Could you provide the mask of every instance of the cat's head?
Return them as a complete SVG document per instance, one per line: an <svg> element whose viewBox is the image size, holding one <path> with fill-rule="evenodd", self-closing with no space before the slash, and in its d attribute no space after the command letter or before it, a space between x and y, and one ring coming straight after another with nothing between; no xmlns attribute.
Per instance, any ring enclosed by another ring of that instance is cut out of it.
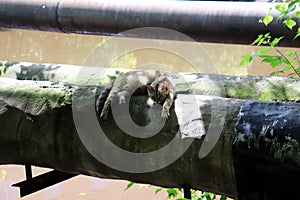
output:
<svg viewBox="0 0 300 200"><path fill-rule="evenodd" d="M158 104L162 104L168 96L169 94L169 90L168 86L169 86L167 81L166 81L156 84L147 85L147 89L148 95L154 102Z"/></svg>

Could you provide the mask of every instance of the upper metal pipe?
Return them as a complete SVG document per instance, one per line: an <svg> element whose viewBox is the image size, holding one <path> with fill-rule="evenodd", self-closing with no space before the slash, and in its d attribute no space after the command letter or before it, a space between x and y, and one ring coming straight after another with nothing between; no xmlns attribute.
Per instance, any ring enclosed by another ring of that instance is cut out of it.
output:
<svg viewBox="0 0 300 200"><path fill-rule="evenodd" d="M269 12L269 8L275 4L258 2L207 2L201 1L197 2L181 1L161 1L112 0L13 0L0 0L0 27L32 29L46 31L54 31L68 33L99 34L102 35L116 35L130 37L153 38L153 35L145 32L134 35L122 32L135 28L144 27L162 27L178 31L189 36L195 40L201 42L233 43L238 44L249 44L256 38L258 34L269 32L274 36L287 36L284 42L279 45L284 46L300 46L296 42L291 40L295 33L283 26L282 22L275 20L267 27L257 21ZM161 39L176 39L169 35L160 34L158 37L156 33L154 38ZM280 14L275 12L273 14L275 18Z"/></svg>

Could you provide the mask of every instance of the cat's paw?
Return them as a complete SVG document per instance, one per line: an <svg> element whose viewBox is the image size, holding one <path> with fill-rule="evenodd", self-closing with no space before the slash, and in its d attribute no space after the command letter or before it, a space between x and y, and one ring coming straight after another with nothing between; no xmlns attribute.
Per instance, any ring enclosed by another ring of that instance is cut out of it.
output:
<svg viewBox="0 0 300 200"><path fill-rule="evenodd" d="M104 121L106 121L108 118L108 110L107 112L104 110L103 109L100 115L100 119Z"/></svg>
<svg viewBox="0 0 300 200"><path fill-rule="evenodd" d="M102 111L100 115L100 119L104 121L106 121L108 119L110 107L111 105L111 101L109 100L107 100L104 105Z"/></svg>
<svg viewBox="0 0 300 200"><path fill-rule="evenodd" d="M97 100L95 107L96 113L100 113L100 102Z"/></svg>
<svg viewBox="0 0 300 200"><path fill-rule="evenodd" d="M162 111L161 117L165 119L169 118L170 114L169 111L168 111L164 109Z"/></svg>
<svg viewBox="0 0 300 200"><path fill-rule="evenodd" d="M119 104L125 104L126 102L125 97L123 96L121 96L119 100Z"/></svg>

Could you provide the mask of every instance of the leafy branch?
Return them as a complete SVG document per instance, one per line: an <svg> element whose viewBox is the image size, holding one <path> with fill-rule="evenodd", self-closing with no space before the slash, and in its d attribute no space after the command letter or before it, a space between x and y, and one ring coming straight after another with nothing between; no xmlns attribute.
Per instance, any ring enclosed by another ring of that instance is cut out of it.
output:
<svg viewBox="0 0 300 200"><path fill-rule="evenodd" d="M251 45L264 46L258 50L255 54L251 55L244 55L242 60L239 65L243 65L250 62L256 58L261 58L262 62L269 63L270 65L275 71L269 75L286 75L290 77L300 77L300 60L299 58L300 54L296 50L288 51L283 51L278 48L278 45L281 40L285 38L285 36L277 37L272 37L269 32L265 34L260 34L256 39ZM275 5L275 8L280 14L277 20L281 21L285 26L291 30L297 27L297 32L293 39L294 40L299 39L300 35L300 29L299 25L300 19L300 10L299 12L300 4L300 0L294 0L288 3L284 3ZM269 13L259 21L267 26L274 20L274 16L270 14L273 8L270 8ZM296 20L293 19L295 15Z"/></svg>
<svg viewBox="0 0 300 200"><path fill-rule="evenodd" d="M191 200L213 200L217 199L222 200L226 200L227 198L223 196L218 196L217 198L217 195L212 193L199 191L200 190L191 190ZM155 194L156 194L164 190L167 192L168 196L168 200L189 200L185 198L183 196L183 190L178 188L168 188L156 187ZM125 189L125 191L132 187L135 183L131 182L130 182ZM141 184L140 189L144 187L148 188L150 187L154 187L151 185L147 185Z"/></svg>

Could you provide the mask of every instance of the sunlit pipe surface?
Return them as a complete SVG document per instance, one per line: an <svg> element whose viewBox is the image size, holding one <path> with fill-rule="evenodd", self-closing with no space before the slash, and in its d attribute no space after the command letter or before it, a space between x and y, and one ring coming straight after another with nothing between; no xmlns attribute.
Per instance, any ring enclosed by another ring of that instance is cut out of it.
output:
<svg viewBox="0 0 300 200"><path fill-rule="evenodd" d="M295 31L291 31L284 27L282 22L275 20L268 26L258 22L260 18L269 12L270 7L275 5L271 3L253 2L227 2L163 1L109 0L54 0L50 1L44 0L0 0L0 27L9 28L18 28L69 33L97 34L104 35L115 35L127 37L132 37L166 39L177 40L171 35L168 34L154 35L145 30L137 34L121 33L125 31L136 28L145 27L161 27L178 31L189 36L195 40L201 42L233 43L238 44L250 44L257 36L257 34L271 32L273 36L287 35L286 39L279 45L284 46L298 46L300 45L290 39L295 35ZM275 11L272 13L275 19L279 13Z"/></svg>

